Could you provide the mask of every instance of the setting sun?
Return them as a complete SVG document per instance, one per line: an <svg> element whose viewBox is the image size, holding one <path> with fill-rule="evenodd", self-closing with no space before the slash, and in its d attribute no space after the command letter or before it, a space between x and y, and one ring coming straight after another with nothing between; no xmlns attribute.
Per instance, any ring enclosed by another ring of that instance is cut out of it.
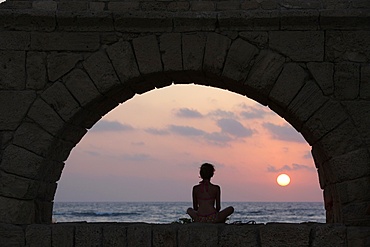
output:
<svg viewBox="0 0 370 247"><path fill-rule="evenodd" d="M287 186L290 182L290 177L286 174L280 174L277 178L277 183L281 186Z"/></svg>

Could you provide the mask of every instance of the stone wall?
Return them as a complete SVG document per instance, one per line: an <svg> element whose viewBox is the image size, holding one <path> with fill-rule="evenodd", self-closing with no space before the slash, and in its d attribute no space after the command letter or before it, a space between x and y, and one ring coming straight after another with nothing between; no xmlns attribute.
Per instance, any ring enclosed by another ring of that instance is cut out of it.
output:
<svg viewBox="0 0 370 247"><path fill-rule="evenodd" d="M186 247L206 246L213 247L229 247L233 246L264 247L286 246L297 247L368 247L370 242L370 227L348 227L338 224L329 224L307 223L297 224L275 223L251 225L201 224L195 223L183 225L179 224L165 224L161 225L140 223L59 223L44 225L39 224L19 226L15 225L0 224L0 246L5 247L9 246L68 247L104 246L109 247L119 246L134 247L157 247L161 246Z"/></svg>
<svg viewBox="0 0 370 247"><path fill-rule="evenodd" d="M340 223L370 226L370 116L370 30L370 2L366 0L312 0L308 1L278 0L224 1L7 1L0 6L0 222L18 224L51 223L54 194L66 160L71 150L101 117L135 95L176 83L195 83L232 91L255 100L276 112L300 132L311 146L320 184L323 191L328 223Z"/></svg>

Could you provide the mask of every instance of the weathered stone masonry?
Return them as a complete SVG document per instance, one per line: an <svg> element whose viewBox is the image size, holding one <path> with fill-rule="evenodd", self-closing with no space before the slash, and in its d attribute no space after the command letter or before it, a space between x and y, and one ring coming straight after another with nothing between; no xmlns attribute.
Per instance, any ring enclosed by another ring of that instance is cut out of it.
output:
<svg viewBox="0 0 370 247"><path fill-rule="evenodd" d="M253 99L269 107L289 122L311 145L325 204L328 223L343 223L350 226L370 226L370 119L370 2L366 0L339 1L325 0L178 1L6 1L0 7L0 222L10 224L50 223L54 195L64 164L71 150L94 124L105 114L134 95L176 83L195 83L232 91Z"/></svg>

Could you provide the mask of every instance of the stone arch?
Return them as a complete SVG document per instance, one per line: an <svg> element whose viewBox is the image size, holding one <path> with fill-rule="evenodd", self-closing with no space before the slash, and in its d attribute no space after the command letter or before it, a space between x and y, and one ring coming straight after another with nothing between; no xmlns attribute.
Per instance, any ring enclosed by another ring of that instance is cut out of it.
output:
<svg viewBox="0 0 370 247"><path fill-rule="evenodd" d="M312 147L312 152L319 176L320 185L324 192L324 199L328 222L343 222L349 224L368 224L369 196L369 165L368 132L362 132L361 119L356 119L359 115L367 113L369 108L364 100L354 102L341 100L334 94L342 93L330 85L330 77L334 75L333 64L316 62L315 57L323 54L315 54L309 59L292 59L295 54L286 55L281 48L269 47L266 42L252 42L247 35L230 35L213 32L193 32L189 33L169 33L142 35L108 45L97 51L86 54L57 54L60 65L64 61L72 61L70 66L63 71L54 72L53 82L27 98L31 103L29 108L2 155L2 180L11 182L2 184L0 201L1 209L0 218L3 223L46 223L51 221L52 203L59 178L70 151L80 140L90 127L105 114L134 95L176 83L194 83L229 90L248 97L268 106L274 111L287 120L296 130L300 132Z"/></svg>

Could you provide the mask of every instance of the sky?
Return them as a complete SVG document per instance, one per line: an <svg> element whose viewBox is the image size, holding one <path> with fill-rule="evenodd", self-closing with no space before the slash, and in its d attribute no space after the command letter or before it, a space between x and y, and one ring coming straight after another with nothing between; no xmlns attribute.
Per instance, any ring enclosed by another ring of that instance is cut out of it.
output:
<svg viewBox="0 0 370 247"><path fill-rule="evenodd" d="M93 126L73 150L67 160L56 192L55 201L132 201L136 202L147 201L191 201L191 188L200 182L199 167L205 162L215 164L216 172L211 182L221 186L221 199L226 202L241 201L322 201L322 191L319 187L318 177L310 151L310 147L300 134L283 119L268 108L246 97L225 90L191 84L193 85L173 85L135 96L112 110ZM281 172L290 175L291 183L283 188L277 184L276 179Z"/></svg>

